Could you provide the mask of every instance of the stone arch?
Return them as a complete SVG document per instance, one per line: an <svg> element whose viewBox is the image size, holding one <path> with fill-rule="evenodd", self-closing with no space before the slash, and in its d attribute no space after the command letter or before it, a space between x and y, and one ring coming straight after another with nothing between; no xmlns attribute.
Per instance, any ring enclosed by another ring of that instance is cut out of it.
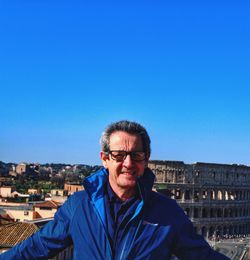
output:
<svg viewBox="0 0 250 260"><path fill-rule="evenodd" d="M218 195L217 196L218 200L222 200L223 198L222 191L220 190L218 190Z"/></svg>
<svg viewBox="0 0 250 260"><path fill-rule="evenodd" d="M175 199L175 189L172 189L171 192L171 198L174 199Z"/></svg>
<svg viewBox="0 0 250 260"><path fill-rule="evenodd" d="M208 216L207 208L202 208L202 218L207 218Z"/></svg>
<svg viewBox="0 0 250 260"><path fill-rule="evenodd" d="M225 200L229 200L229 195L227 189L225 192Z"/></svg>
<svg viewBox="0 0 250 260"><path fill-rule="evenodd" d="M239 191L239 200L242 200L242 191Z"/></svg>
<svg viewBox="0 0 250 260"><path fill-rule="evenodd" d="M163 171L161 169L157 168L156 171L156 176L157 182L164 182L164 178Z"/></svg>
<svg viewBox="0 0 250 260"><path fill-rule="evenodd" d="M197 206L196 208L195 206L194 211L194 218L198 218L199 216L198 212L199 213Z"/></svg>
<svg viewBox="0 0 250 260"><path fill-rule="evenodd" d="M193 196L195 201L199 201L199 193L200 195L199 190L194 190L194 192Z"/></svg>
<svg viewBox="0 0 250 260"><path fill-rule="evenodd" d="M214 218L215 217L215 213L213 208L210 208L210 218Z"/></svg>
<svg viewBox="0 0 250 260"><path fill-rule="evenodd" d="M229 217L233 217L233 210L230 208L228 209Z"/></svg>
<svg viewBox="0 0 250 260"><path fill-rule="evenodd" d="M220 218L222 217L222 210L223 209L219 208L217 210L217 217Z"/></svg>
<svg viewBox="0 0 250 260"><path fill-rule="evenodd" d="M213 190L211 190L210 194L210 198L211 200L215 200L215 191Z"/></svg>
<svg viewBox="0 0 250 260"><path fill-rule="evenodd" d="M228 209L226 207L224 210L224 216L225 218L228 217Z"/></svg>
<svg viewBox="0 0 250 260"><path fill-rule="evenodd" d="M234 214L236 218L238 215L238 209L236 207L234 211L235 214Z"/></svg>
<svg viewBox="0 0 250 260"><path fill-rule="evenodd" d="M175 192L175 199L181 199L181 190L180 189L176 189Z"/></svg>
<svg viewBox="0 0 250 260"><path fill-rule="evenodd" d="M237 208L239 209L235 208L238 210L238 216L241 217L242 217L243 211L243 209L241 208Z"/></svg>
<svg viewBox="0 0 250 260"><path fill-rule="evenodd" d="M230 191L229 194L229 199L231 200L235 200L235 196L236 198L235 193L234 191Z"/></svg>
<svg viewBox="0 0 250 260"><path fill-rule="evenodd" d="M184 197L185 200L190 200L190 190L185 190Z"/></svg>
<svg viewBox="0 0 250 260"><path fill-rule="evenodd" d="M208 191L207 190L203 190L202 193L202 199L204 200L208 199Z"/></svg>

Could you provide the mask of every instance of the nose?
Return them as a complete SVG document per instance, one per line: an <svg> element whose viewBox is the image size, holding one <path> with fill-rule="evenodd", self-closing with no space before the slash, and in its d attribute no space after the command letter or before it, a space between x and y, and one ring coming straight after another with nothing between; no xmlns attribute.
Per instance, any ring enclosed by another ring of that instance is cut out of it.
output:
<svg viewBox="0 0 250 260"><path fill-rule="evenodd" d="M123 160L123 165L127 168L131 168L133 165L133 159L132 161L131 156L132 155L128 154L127 155L124 161Z"/></svg>

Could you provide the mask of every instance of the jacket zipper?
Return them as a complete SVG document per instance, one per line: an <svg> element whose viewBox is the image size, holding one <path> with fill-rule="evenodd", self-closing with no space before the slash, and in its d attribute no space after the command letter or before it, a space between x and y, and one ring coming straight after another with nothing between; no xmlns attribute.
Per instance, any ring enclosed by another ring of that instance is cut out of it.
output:
<svg viewBox="0 0 250 260"><path fill-rule="evenodd" d="M135 215L132 216L132 217L126 225L124 229L124 234L126 230L128 225L137 217L142 210L142 207L140 210L140 212L139 212ZM122 249L121 254L119 259L122 260L123 258L124 253L127 242L129 236L127 234L127 237L125 241L124 245ZM144 204L143 202L143 198L142 193L140 187L140 185L138 185L138 187L140 194L142 198L142 202L140 202ZM140 223L137 228L135 233L135 237L137 233L139 229L139 228L141 225L141 220ZM131 247L134 241L135 240L133 240L130 247ZM143 205L142 206L143 208Z"/></svg>
<svg viewBox="0 0 250 260"><path fill-rule="evenodd" d="M114 259L111 247L109 240L108 235L106 231L106 228L103 227L105 236L107 241L108 241L108 245L110 253L110 254L112 257L112 259ZM93 202L91 200L91 203L94 209L99 221L100 222L102 226L104 226L98 211L95 206Z"/></svg>
<svg viewBox="0 0 250 260"><path fill-rule="evenodd" d="M119 258L120 260L124 258L123 257L126 245L127 245L127 241L129 237L127 234L127 237L124 243L124 245L121 252L120 258ZM135 234L132 242L131 243L130 248L131 248L134 242L134 238L135 238L138 231L141 225L141 220L135 232ZM133 217L126 225L124 229L124 234L125 232L127 227L130 223L131 222L135 219Z"/></svg>

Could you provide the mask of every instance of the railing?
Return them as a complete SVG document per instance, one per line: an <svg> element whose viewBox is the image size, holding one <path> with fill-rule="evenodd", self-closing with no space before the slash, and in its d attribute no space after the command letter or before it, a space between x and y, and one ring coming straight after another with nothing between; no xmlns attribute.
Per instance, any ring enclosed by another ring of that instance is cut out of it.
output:
<svg viewBox="0 0 250 260"><path fill-rule="evenodd" d="M246 217L223 217L217 218L219 217L214 218L208 217L210 218L205 218L197 217L199 218L190 217L190 220L193 222L205 222L207 223L214 222L212 223L217 222L233 222L246 221L244 222L250 221L250 216Z"/></svg>

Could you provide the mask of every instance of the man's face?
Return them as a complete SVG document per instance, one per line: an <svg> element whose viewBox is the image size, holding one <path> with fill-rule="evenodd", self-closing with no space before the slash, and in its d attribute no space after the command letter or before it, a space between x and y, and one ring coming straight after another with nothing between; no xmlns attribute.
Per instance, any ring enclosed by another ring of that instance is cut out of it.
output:
<svg viewBox="0 0 250 260"><path fill-rule="evenodd" d="M129 190L133 190L136 185L137 177L143 175L144 170L147 166L148 162L147 158L141 161L136 161L131 159L131 154L127 155L125 159L121 161L118 161L110 157L112 155L108 155L101 151L101 158L104 166L109 172L109 181L112 188L115 192L123 190L124 191ZM138 152L143 152L143 146L142 141L140 136L126 133L127 132L118 131L113 133L110 137L110 151L115 151Z"/></svg>

